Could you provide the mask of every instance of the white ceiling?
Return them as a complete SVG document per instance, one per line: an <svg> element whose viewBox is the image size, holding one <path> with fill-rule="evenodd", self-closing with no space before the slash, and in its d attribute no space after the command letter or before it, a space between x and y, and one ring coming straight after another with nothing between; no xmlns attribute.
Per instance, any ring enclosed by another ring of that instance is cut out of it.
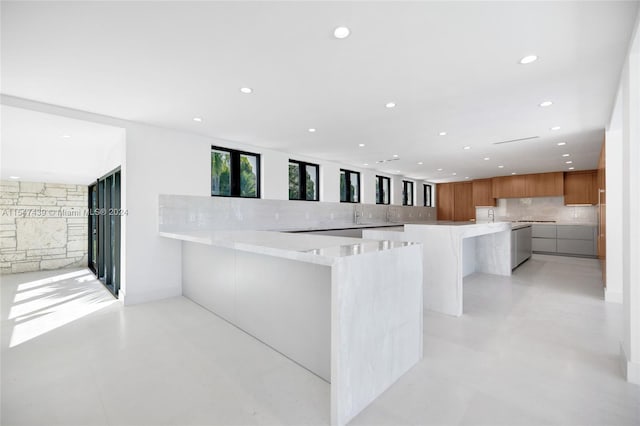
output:
<svg viewBox="0 0 640 426"><path fill-rule="evenodd" d="M263 2L2 2L2 93L93 112L351 164L359 167L398 154L401 159L383 170L435 181L446 181L518 173L567 170L562 153L570 153L576 169L595 168L638 8L638 2ZM341 41L332 36L334 27L348 25L352 36ZM539 139L493 146L496 142L539 135ZM531 65L519 65L518 60L529 53L540 57ZM243 85L255 89L249 96L238 91ZM544 109L537 105L548 99L555 103ZM203 117L203 123L193 122L193 116ZM397 108L384 108L392 100Z"/></svg>
<svg viewBox="0 0 640 426"><path fill-rule="evenodd" d="M123 129L4 105L0 105L0 114L2 124L0 134L2 142L0 146L0 179L9 180L13 177L21 181L27 181L78 184L89 184L121 163L124 145L125 130Z"/></svg>

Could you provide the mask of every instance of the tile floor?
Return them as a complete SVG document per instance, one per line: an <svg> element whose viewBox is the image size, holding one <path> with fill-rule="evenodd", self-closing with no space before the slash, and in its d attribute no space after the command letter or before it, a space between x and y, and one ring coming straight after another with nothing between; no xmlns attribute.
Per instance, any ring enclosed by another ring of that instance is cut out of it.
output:
<svg viewBox="0 0 640 426"><path fill-rule="evenodd" d="M329 384L183 297L123 308L85 269L3 276L1 286L1 425L323 425L329 422ZM598 261L536 255L509 278L475 274L465 279L465 314L460 319L425 313L424 359L354 420L353 425L640 425L640 387L626 383L621 377L618 355L623 307L603 302Z"/></svg>

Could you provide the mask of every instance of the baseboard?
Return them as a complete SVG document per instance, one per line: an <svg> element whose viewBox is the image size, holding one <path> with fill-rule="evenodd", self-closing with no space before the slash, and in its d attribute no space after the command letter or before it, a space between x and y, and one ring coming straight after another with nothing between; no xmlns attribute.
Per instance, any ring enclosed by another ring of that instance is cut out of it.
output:
<svg viewBox="0 0 640 426"><path fill-rule="evenodd" d="M623 304L623 296L622 292L618 292L610 291L609 290L605 288L605 300L606 302Z"/></svg>
<svg viewBox="0 0 640 426"><path fill-rule="evenodd" d="M620 358L623 375L629 383L640 385L640 363L631 362L626 355L623 345L621 343L620 348Z"/></svg>

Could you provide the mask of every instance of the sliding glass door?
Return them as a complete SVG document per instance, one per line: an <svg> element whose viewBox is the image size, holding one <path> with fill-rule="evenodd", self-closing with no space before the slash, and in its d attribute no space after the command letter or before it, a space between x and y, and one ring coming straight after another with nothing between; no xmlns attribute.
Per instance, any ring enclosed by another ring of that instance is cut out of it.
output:
<svg viewBox="0 0 640 426"><path fill-rule="evenodd" d="M117 169L97 180L97 182L89 187L89 263L89 267L103 284L117 297L120 287L120 241L121 215L122 217L120 190L121 183L120 170Z"/></svg>

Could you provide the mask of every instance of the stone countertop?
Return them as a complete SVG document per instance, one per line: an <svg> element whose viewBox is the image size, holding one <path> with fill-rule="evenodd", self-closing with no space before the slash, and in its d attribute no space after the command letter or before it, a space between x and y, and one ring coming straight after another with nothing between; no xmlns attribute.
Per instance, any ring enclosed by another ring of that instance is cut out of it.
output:
<svg viewBox="0 0 640 426"><path fill-rule="evenodd" d="M168 232L164 231L158 234L162 237L261 254L330 266L345 257L367 254L388 250L399 249L417 243L382 240L372 240L344 237L265 231L180 231Z"/></svg>

